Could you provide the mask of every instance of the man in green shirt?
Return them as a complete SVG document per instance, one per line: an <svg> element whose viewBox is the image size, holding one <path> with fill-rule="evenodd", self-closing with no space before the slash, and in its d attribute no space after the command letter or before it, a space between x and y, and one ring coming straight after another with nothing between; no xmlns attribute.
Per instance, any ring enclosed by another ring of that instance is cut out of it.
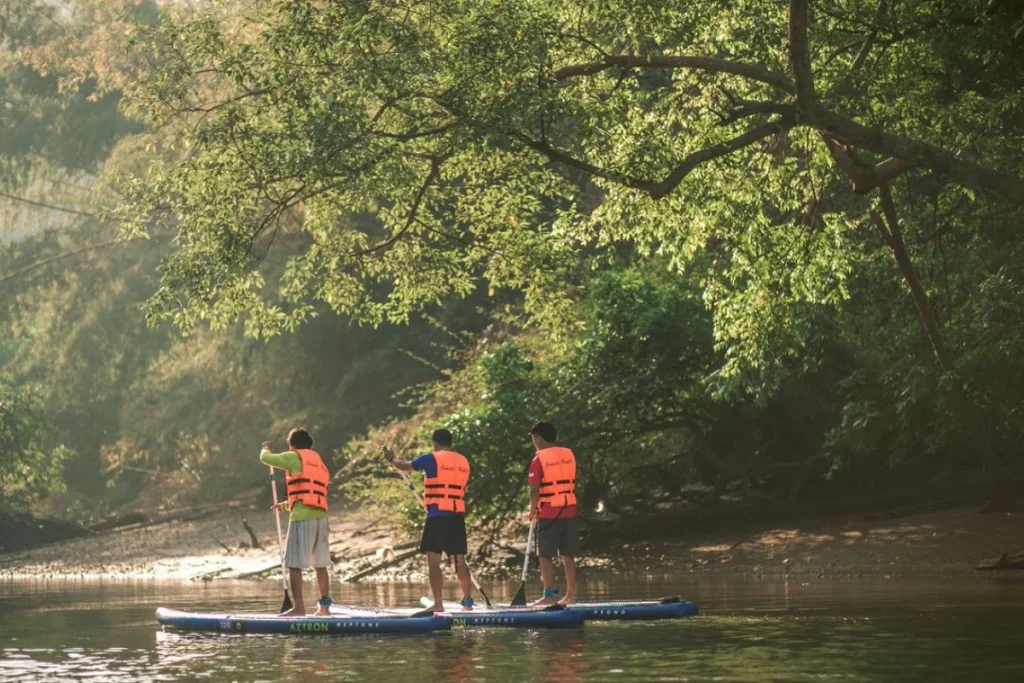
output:
<svg viewBox="0 0 1024 683"><path fill-rule="evenodd" d="M305 429L292 429L287 438L290 450L279 454L271 453L272 443L264 441L260 456L261 463L286 471L287 500L278 503L278 510L291 510L285 552L285 565L289 570L289 580L294 607L280 616L305 616L302 585L302 569L314 567L321 596L315 616L330 616L329 577L328 568L331 563L329 548L329 531L327 505L327 488L330 476L320 457L312 448L312 439Z"/></svg>

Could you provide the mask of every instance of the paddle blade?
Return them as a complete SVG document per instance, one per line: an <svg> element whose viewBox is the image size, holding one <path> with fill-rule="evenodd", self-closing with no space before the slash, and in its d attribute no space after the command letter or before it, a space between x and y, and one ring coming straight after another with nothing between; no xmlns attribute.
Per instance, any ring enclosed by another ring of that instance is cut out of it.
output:
<svg viewBox="0 0 1024 683"><path fill-rule="evenodd" d="M287 588L284 592L284 596L282 604L280 611L282 613L292 609L293 608L293 604L291 600Z"/></svg>
<svg viewBox="0 0 1024 683"><path fill-rule="evenodd" d="M526 585L524 580L520 586L517 592L513 598L510 604L512 606L526 606Z"/></svg>

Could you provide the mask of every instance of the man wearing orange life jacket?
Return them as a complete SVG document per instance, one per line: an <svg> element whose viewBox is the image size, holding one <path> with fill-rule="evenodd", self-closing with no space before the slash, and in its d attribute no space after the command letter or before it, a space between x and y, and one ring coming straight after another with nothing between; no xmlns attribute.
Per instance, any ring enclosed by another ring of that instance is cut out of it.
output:
<svg viewBox="0 0 1024 683"><path fill-rule="evenodd" d="M290 450L279 454L271 453L271 442L264 442L260 458L264 464L284 470L287 499L279 504L279 509L290 511L285 554L285 564L289 569L289 579L294 607L280 616L305 616L302 582L302 569L315 568L320 598L315 616L330 616L329 577L328 568L331 564L329 548L329 532L327 495L330 475L318 453L312 450L313 440L305 429L297 428L289 433L287 439Z"/></svg>
<svg viewBox="0 0 1024 683"><path fill-rule="evenodd" d="M473 605L470 573L465 561L467 550L467 539L465 523L465 491L470 475L470 465L466 458L452 449L452 435L447 429L437 429L432 434L433 451L409 461L396 460L393 452L385 447L384 456L397 468L404 471L420 471L424 473L424 504L426 508L426 518L419 550L427 555L429 584L434 602L428 611L437 612L444 611L443 600L442 552L453 558L463 597L461 605L470 610Z"/></svg>
<svg viewBox="0 0 1024 683"><path fill-rule="evenodd" d="M545 595L534 604L542 605L557 602L569 604L575 601L576 575L575 557L580 553L579 530L575 491L576 461L572 450L556 445L556 429L550 422L537 422L531 430L531 437L537 453L529 468L528 481L530 488L530 518L537 526L537 547ZM555 583L554 558L560 554L562 559L566 581L566 595L560 601Z"/></svg>

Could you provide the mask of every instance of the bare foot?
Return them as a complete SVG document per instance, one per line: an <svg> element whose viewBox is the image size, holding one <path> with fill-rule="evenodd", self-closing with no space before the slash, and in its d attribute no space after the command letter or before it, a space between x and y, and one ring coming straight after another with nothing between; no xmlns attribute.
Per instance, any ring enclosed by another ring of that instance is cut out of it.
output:
<svg viewBox="0 0 1024 683"><path fill-rule="evenodd" d="M283 612L278 615L280 617L303 617L307 615L304 610L297 607L293 607L292 609Z"/></svg>
<svg viewBox="0 0 1024 683"><path fill-rule="evenodd" d="M332 616L328 607L320 606L314 614L313 616L320 617L327 617Z"/></svg>
<svg viewBox="0 0 1024 683"><path fill-rule="evenodd" d="M558 601L556 597L543 597L539 599L532 603L532 605L537 606L546 606L554 604Z"/></svg>
<svg viewBox="0 0 1024 683"><path fill-rule="evenodd" d="M432 615L438 613L444 612L444 606L436 604L429 607L416 612L411 615L413 617L424 617Z"/></svg>
<svg viewBox="0 0 1024 683"><path fill-rule="evenodd" d="M558 601L558 605L559 604L567 606L575 603L576 601L574 597L568 595Z"/></svg>

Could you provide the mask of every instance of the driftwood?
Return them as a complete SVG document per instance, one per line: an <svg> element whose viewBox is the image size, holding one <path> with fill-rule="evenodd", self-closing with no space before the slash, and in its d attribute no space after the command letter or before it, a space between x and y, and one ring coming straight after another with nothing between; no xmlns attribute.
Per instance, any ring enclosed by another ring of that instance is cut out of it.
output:
<svg viewBox="0 0 1024 683"><path fill-rule="evenodd" d="M395 556L391 559L381 562L361 571L343 578L342 582L356 582L365 577L373 574L381 570L394 565L418 554L419 549L414 549Z"/></svg>
<svg viewBox="0 0 1024 683"><path fill-rule="evenodd" d="M121 526L105 527L101 525L104 533L117 533L145 528L166 523L191 521L203 518L213 513L241 507L252 502L254 496L224 502L174 509L150 517L144 521Z"/></svg>
<svg viewBox="0 0 1024 683"><path fill-rule="evenodd" d="M261 575L276 569L280 569L281 565L281 560L279 559L272 564L267 565L257 569L235 575L231 577L236 579L249 578Z"/></svg>
<svg viewBox="0 0 1024 683"><path fill-rule="evenodd" d="M979 562L975 569L980 570L1024 569L1024 552L1011 555L1004 552L1000 557L993 559L986 559Z"/></svg>
<svg viewBox="0 0 1024 683"><path fill-rule="evenodd" d="M261 545L255 533L247 521L246 517L244 515L240 515L242 524L245 530L247 531L250 538L250 547L254 549L260 549Z"/></svg>
<svg viewBox="0 0 1024 683"><path fill-rule="evenodd" d="M225 567L213 571L194 576L191 580L209 581L223 574L230 572L232 568L230 567Z"/></svg>
<svg viewBox="0 0 1024 683"><path fill-rule="evenodd" d="M236 575L232 577L238 579L255 577L280 568L281 563L279 558L274 563ZM402 550L418 546L418 542L413 541L393 546L393 550ZM417 551L413 550L412 553L406 553L391 560L391 562L396 562L409 556ZM379 565L365 570L371 573L390 565ZM342 581L356 580L363 577L359 575L352 575L357 578L347 577ZM331 547L345 543L345 540L332 542ZM360 557L369 557L375 554L376 550L374 553L368 553Z"/></svg>
<svg viewBox="0 0 1024 683"><path fill-rule="evenodd" d="M225 551L232 552L232 549L224 543L215 537L211 535L208 537L222 547Z"/></svg>

